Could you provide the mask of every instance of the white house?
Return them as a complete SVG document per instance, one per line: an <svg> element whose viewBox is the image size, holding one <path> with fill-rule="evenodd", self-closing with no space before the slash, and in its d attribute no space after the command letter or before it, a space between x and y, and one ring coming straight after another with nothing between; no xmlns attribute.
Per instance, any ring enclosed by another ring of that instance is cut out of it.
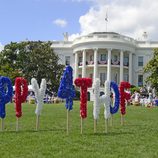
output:
<svg viewBox="0 0 158 158"><path fill-rule="evenodd" d="M148 41L146 32L143 35L143 40L136 40L132 38L113 32L96 32L83 36L81 36L71 41L68 40L68 34L64 34L64 41L53 41L52 47L60 59L59 63L67 65L71 65L74 71L74 79L80 77L89 77L95 80L95 78L100 78L101 85L101 91L103 91L103 85L105 80L110 80L114 81L119 84L121 80L122 81L128 81L133 85L140 86L144 86L144 81L146 77L146 74L143 74L143 67L152 57L154 48L158 48L158 41ZM93 98L92 87L87 91L89 91L91 98ZM4 48L0 43L0 51Z"/></svg>
<svg viewBox="0 0 158 158"><path fill-rule="evenodd" d="M120 83L120 81L127 81L134 85L139 86L143 86L146 76L143 72L143 67L151 58L153 54L153 49L158 47L158 41L148 41L146 33L145 32L143 36L143 40L136 40L132 38L113 32L95 32L85 36L81 36L72 41L68 41L68 38L64 38L67 40L61 41L53 41L52 47L59 57L62 64L69 65L73 66L74 74L74 79L80 77L89 77L94 79L99 77L101 82L101 88L103 85L105 80L112 80L116 82L116 83ZM92 89L89 89L89 91L92 96Z"/></svg>

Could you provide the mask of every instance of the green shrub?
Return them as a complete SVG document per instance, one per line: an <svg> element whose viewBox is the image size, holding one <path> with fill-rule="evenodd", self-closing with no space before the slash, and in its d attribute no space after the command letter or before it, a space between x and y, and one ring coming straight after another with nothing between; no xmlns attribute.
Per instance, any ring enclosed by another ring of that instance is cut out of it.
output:
<svg viewBox="0 0 158 158"><path fill-rule="evenodd" d="M135 91L140 92L140 88L135 86L136 87L130 88L131 93L132 95Z"/></svg>
<svg viewBox="0 0 158 158"><path fill-rule="evenodd" d="M74 100L80 100L80 91L76 90L76 98L75 96Z"/></svg>

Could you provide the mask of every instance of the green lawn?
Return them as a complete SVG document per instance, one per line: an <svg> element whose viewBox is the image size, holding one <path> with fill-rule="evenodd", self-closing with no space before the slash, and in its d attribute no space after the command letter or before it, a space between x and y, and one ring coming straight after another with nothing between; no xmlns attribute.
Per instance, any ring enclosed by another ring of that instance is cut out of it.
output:
<svg viewBox="0 0 158 158"><path fill-rule="evenodd" d="M83 135L80 134L79 102L75 102L74 109L70 113L70 133L67 137L66 132L66 111L64 105L64 103L60 104L54 104L44 105L42 113L40 120L40 128L38 132L35 131L35 123L36 117L34 113L35 105L23 104L23 115L19 123L20 127L19 132L15 132L15 123L16 119L13 104L7 106L7 115L5 119L5 130L2 132L0 132L0 158L52 158L56 157L63 158L123 158L154 158L158 158L158 108L152 108L136 107L130 106L127 110L127 114L125 118L125 125L123 126L120 125L120 115L118 112L114 117L114 123L113 127L109 127L109 133L107 134L104 133L105 128L104 126L103 107L101 110L100 118L98 122L97 131L94 135L93 130L92 103L88 102L88 117L84 120L83 131Z"/></svg>

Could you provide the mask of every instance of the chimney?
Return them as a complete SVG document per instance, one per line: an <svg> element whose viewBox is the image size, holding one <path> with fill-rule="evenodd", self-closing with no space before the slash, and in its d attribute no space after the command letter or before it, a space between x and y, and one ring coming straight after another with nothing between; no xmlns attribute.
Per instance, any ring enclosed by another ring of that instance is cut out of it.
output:
<svg viewBox="0 0 158 158"><path fill-rule="evenodd" d="M147 33L148 32L144 32L142 36L143 36L143 40L146 41L147 41L148 36Z"/></svg>
<svg viewBox="0 0 158 158"><path fill-rule="evenodd" d="M68 32L64 32L66 33L63 33L64 39L64 41L68 41Z"/></svg>

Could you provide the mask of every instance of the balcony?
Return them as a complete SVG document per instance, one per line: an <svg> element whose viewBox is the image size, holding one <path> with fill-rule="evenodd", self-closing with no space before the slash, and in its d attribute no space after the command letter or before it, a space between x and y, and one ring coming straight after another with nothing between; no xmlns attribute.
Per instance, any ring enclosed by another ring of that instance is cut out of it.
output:
<svg viewBox="0 0 158 158"><path fill-rule="evenodd" d="M78 66L82 66L82 62L80 62L79 61ZM88 62L89 61L86 61L86 65L89 65Z"/></svg>
<svg viewBox="0 0 158 158"><path fill-rule="evenodd" d="M111 65L114 66L119 66L120 65L120 61L119 60L117 61L112 61L111 59ZM98 65L107 65L107 61L106 60L104 61L98 61ZM89 66L94 65L94 61L86 61L86 65L88 65ZM123 64L125 67L129 67L129 63L128 62L124 62ZM80 62L79 61L78 66L82 66L82 62Z"/></svg>
<svg viewBox="0 0 158 158"><path fill-rule="evenodd" d="M127 67L129 67L129 63L127 61L125 64L125 61L123 65Z"/></svg>
<svg viewBox="0 0 158 158"><path fill-rule="evenodd" d="M94 63L94 61L88 61L88 65L93 65Z"/></svg>
<svg viewBox="0 0 158 158"><path fill-rule="evenodd" d="M107 63L106 59L105 61L98 61L98 64L102 65L106 65Z"/></svg>
<svg viewBox="0 0 158 158"><path fill-rule="evenodd" d="M89 42L94 42L92 43L100 41L101 42L107 42L105 41L112 42L124 43L129 44L134 46L136 45L136 41L132 38L122 35L118 34L119 33L107 32L96 32L85 36L81 36L77 38L73 41L73 46L83 43L83 44Z"/></svg>
<svg viewBox="0 0 158 158"><path fill-rule="evenodd" d="M120 65L120 61L119 60L115 61L112 60L111 63L111 65Z"/></svg>

